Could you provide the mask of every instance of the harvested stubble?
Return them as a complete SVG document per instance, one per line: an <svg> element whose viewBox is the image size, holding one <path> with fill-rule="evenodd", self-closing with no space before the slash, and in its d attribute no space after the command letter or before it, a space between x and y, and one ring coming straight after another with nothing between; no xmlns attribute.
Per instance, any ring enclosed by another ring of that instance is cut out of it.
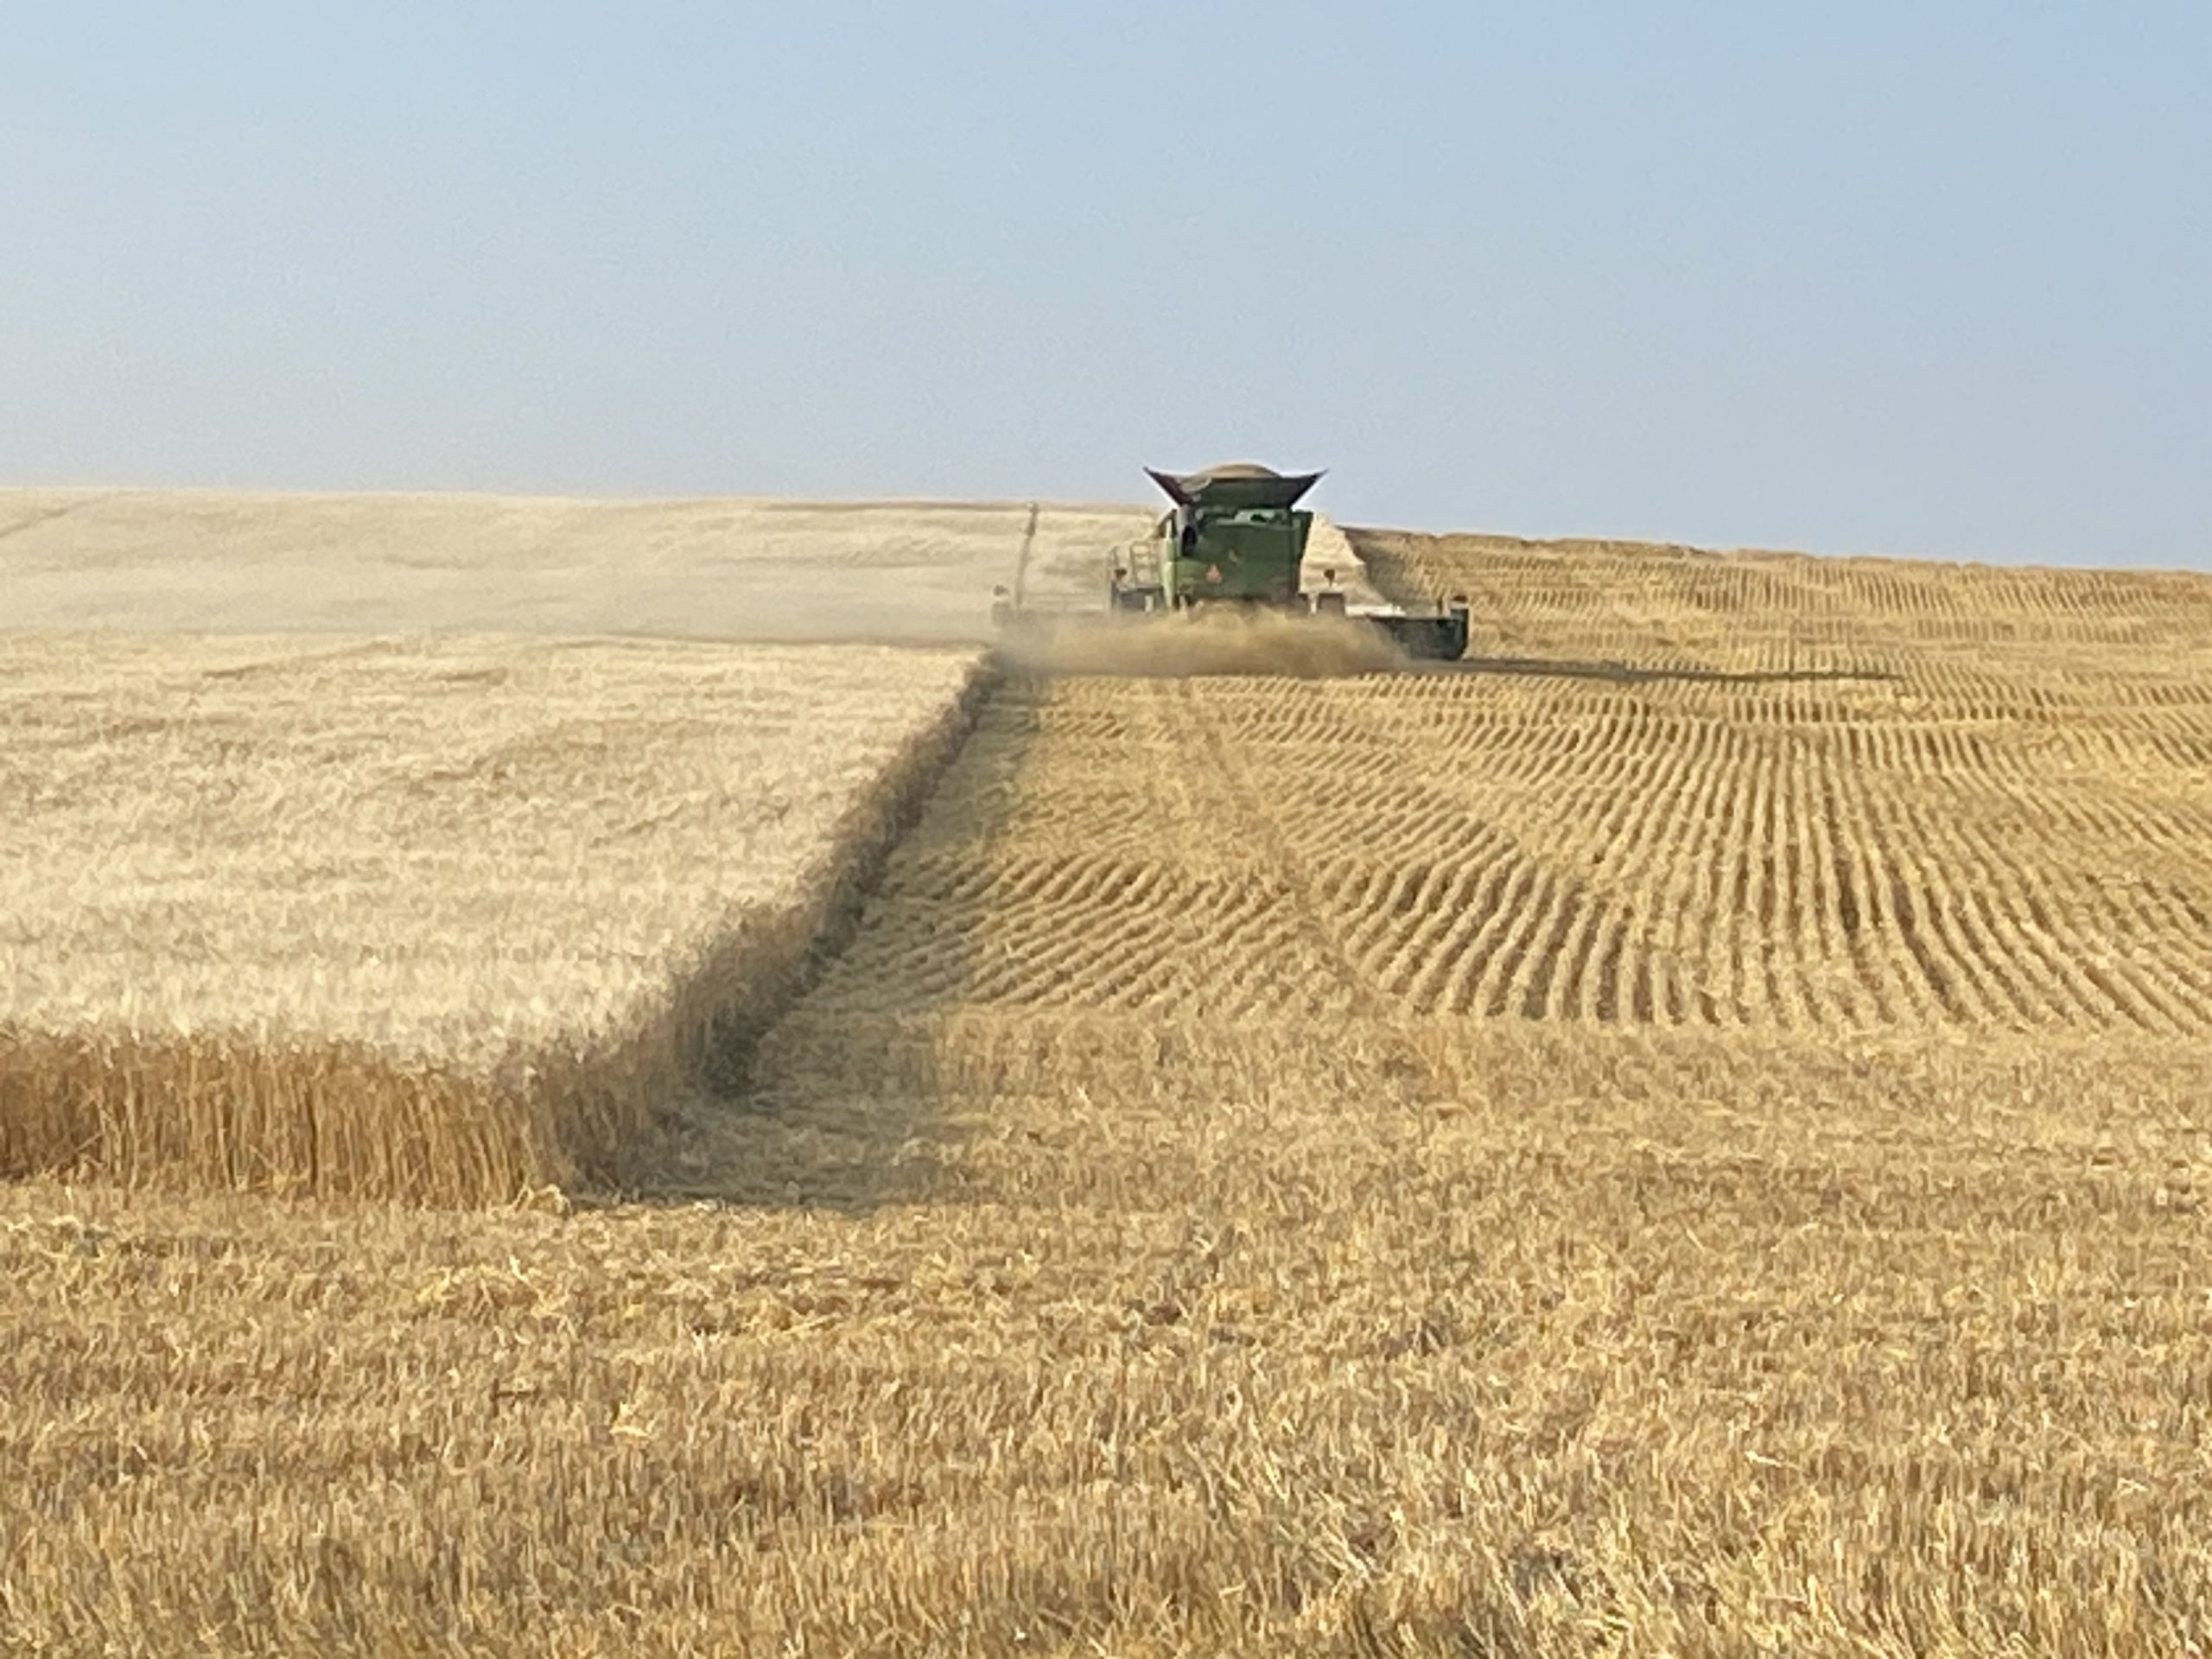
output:
<svg viewBox="0 0 2212 1659"><path fill-rule="evenodd" d="M0 990L0 1171L467 1203L617 1174L621 1156L702 1071L741 1051L791 986L826 919L838 913L968 720L976 663L970 653L616 645L0 636L0 792L19 807L0 828L0 907L10 945Z"/></svg>
<svg viewBox="0 0 2212 1659"><path fill-rule="evenodd" d="M702 1205L428 1216L22 1186L1 1190L0 1647L65 1652L1122 1655L1401 1655L2185 1653L2212 1611L2204 1128L2172 1104L2181 1059L2132 1039L1931 1052L1675 1032L1347 1021L1307 1032L1224 1030L1197 1019L920 1012L814 1015L779 1038L784 1096L760 1133L804 1197L824 1190L820 1146L872 1136L876 1208Z"/></svg>

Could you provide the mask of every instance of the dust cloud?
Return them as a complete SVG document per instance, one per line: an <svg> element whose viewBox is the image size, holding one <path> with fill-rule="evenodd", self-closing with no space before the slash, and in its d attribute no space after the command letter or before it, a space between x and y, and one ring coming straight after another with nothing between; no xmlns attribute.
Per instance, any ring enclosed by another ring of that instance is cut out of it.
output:
<svg viewBox="0 0 2212 1659"><path fill-rule="evenodd" d="M1239 675L1321 678L1408 671L1414 663L1388 635L1354 619L1217 610L1143 617L1079 616L1028 620L999 643L997 656L1001 664L1020 671L1138 677Z"/></svg>

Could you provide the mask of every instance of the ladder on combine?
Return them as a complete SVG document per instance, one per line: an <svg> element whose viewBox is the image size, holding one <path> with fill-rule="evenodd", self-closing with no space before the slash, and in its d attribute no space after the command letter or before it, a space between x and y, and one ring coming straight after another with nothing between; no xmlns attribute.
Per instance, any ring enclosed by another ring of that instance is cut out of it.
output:
<svg viewBox="0 0 2212 1659"><path fill-rule="evenodd" d="M1148 537L1122 545L1115 553L1116 571L1111 588L1111 605L1117 610L1149 611L1164 608L1166 601L1159 538Z"/></svg>

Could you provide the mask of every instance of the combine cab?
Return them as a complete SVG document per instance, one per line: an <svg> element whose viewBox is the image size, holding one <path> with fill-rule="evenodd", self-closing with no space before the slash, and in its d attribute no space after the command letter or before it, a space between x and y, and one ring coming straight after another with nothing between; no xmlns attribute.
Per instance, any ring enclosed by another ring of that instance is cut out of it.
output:
<svg viewBox="0 0 2212 1659"><path fill-rule="evenodd" d="M1281 475L1264 467L1235 463L1185 475L1147 469L1174 505L1147 537L1119 550L1108 596L1116 613L1156 613L1218 607L1243 607L1295 613L1344 616L1386 632L1412 657L1453 661L1464 655L1468 638L1468 611L1463 600L1440 604L1433 614L1411 613L1395 607L1352 603L1328 571L1320 587L1308 593L1300 581L1314 514L1296 505L1321 474Z"/></svg>

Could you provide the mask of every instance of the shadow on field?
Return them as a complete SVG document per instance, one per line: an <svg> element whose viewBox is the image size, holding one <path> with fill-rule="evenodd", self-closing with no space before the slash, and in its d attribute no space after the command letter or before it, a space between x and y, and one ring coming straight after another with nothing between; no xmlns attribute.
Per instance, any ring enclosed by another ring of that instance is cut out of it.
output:
<svg viewBox="0 0 2212 1659"><path fill-rule="evenodd" d="M939 893L963 885L968 852L991 845L1018 798L1014 785L1035 742L1040 680L1016 673L988 686L966 738L938 770L887 844L855 874L854 898L825 925L774 1015L710 1052L691 1090L666 1112L659 1141L632 1161L619 1201L817 1208L855 1213L918 1196L929 1184L948 1097L940 1085L940 1030L979 965L973 933L949 924Z"/></svg>

